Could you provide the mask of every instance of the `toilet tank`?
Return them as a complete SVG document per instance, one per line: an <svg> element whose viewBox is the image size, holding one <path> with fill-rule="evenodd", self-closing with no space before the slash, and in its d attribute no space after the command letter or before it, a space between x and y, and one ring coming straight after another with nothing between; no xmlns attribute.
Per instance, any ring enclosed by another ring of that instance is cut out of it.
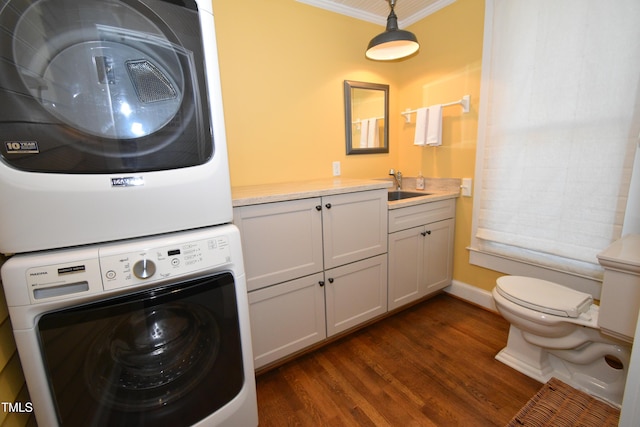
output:
<svg viewBox="0 0 640 427"><path fill-rule="evenodd" d="M601 294L598 323L603 333L633 343L640 305L640 235L632 233L615 242L598 255L599 263L604 267L604 275Z"/></svg>

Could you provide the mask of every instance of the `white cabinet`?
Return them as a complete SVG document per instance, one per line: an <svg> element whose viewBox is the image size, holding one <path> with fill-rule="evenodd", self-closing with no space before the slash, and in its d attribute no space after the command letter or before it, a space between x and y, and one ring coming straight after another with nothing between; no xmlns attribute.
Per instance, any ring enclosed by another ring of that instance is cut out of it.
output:
<svg viewBox="0 0 640 427"><path fill-rule="evenodd" d="M249 300L254 361L256 367L263 366L320 341L326 338L325 296L323 287L318 284L324 281L323 273L317 273L312 275L248 293Z"/></svg>
<svg viewBox="0 0 640 427"><path fill-rule="evenodd" d="M451 284L453 265L454 222L455 208L455 200L444 200L389 211L389 270L388 293L388 309L392 310L436 292Z"/></svg>
<svg viewBox="0 0 640 427"><path fill-rule="evenodd" d="M284 202L261 204L234 208L234 223L241 229L241 234L248 290L252 291L267 286L322 271L323 267L322 222L322 202L320 198L311 198Z"/></svg>
<svg viewBox="0 0 640 427"><path fill-rule="evenodd" d="M322 198L323 208L324 267L327 269L342 265L387 252L387 192L383 190L334 195Z"/></svg>
<svg viewBox="0 0 640 427"><path fill-rule="evenodd" d="M259 368L320 341L326 337L343 331L387 312L387 190L371 190L305 199L239 207L234 209L234 221L241 231L250 308L255 367Z"/></svg>
<svg viewBox="0 0 640 427"><path fill-rule="evenodd" d="M387 312L387 256L381 255L294 280L250 292L249 299L253 350L255 367L259 368L327 338Z"/></svg>
<svg viewBox="0 0 640 427"><path fill-rule="evenodd" d="M325 271L325 293L327 324L327 337L344 331L387 312L387 256L385 254Z"/></svg>

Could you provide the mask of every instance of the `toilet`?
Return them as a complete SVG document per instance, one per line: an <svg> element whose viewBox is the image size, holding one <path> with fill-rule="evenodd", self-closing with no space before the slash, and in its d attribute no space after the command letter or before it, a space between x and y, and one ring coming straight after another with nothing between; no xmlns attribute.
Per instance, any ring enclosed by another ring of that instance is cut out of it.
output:
<svg viewBox="0 0 640 427"><path fill-rule="evenodd" d="M549 281L524 276L503 276L498 279L492 293L498 311L510 324L507 346L499 352L495 359L543 383L555 377L574 387L617 406L621 406L631 354L631 349L640 303L640 235L631 235L616 242L597 256L605 271L599 305L594 304L593 296Z"/></svg>

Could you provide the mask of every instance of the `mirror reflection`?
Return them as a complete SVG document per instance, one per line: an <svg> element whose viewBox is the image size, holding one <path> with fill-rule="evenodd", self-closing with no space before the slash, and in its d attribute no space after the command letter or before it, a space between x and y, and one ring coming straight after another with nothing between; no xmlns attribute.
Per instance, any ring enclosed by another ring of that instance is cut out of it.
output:
<svg viewBox="0 0 640 427"><path fill-rule="evenodd" d="M382 84L351 81L344 81L345 113L346 147L346 154L388 153L388 98L389 86Z"/></svg>

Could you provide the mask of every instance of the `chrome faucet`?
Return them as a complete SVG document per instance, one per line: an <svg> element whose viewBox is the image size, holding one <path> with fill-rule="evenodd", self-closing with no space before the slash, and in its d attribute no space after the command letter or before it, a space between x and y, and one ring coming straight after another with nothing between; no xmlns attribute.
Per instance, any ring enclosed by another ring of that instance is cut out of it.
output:
<svg viewBox="0 0 640 427"><path fill-rule="evenodd" d="M402 173L399 171L395 172L394 169L390 169L389 171L389 175L393 176L395 181L397 185L396 189L399 190L403 189L402 188Z"/></svg>

